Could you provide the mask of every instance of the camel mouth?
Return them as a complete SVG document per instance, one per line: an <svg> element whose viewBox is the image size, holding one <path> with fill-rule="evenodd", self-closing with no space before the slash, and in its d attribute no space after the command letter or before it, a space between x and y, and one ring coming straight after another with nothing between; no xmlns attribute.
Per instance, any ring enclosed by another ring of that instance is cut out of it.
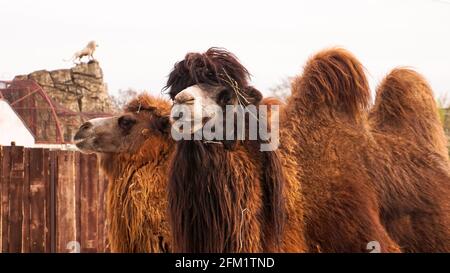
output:
<svg viewBox="0 0 450 273"><path fill-rule="evenodd" d="M73 141L76 147L80 152L89 154L94 152L90 141L91 139L92 141L93 137L85 137L87 138L82 138L74 139Z"/></svg>
<svg viewBox="0 0 450 273"><path fill-rule="evenodd" d="M85 136L81 137L76 135L73 139L73 142L76 146L86 144L88 141L93 139L95 137L91 136Z"/></svg>
<svg viewBox="0 0 450 273"><path fill-rule="evenodd" d="M80 139L78 140L74 140L74 143L77 148L81 150L83 150L87 142L87 140L85 139Z"/></svg>
<svg viewBox="0 0 450 273"><path fill-rule="evenodd" d="M213 112L209 112L197 111L197 113L201 113L197 116L195 107L196 107L194 100L192 100L192 103L188 102L184 102L181 104L174 104L170 117L170 121L175 132L182 135L191 135L204 128L205 124L215 119L217 115Z"/></svg>
<svg viewBox="0 0 450 273"><path fill-rule="evenodd" d="M171 110L170 119L173 130L171 131L184 136L189 136L195 134L201 130L203 130L206 124L218 118L219 112L223 112L223 109L202 89L198 85L194 85L185 89L176 95L174 99L174 103ZM177 139L180 137L176 136L173 138Z"/></svg>
<svg viewBox="0 0 450 273"><path fill-rule="evenodd" d="M73 142L76 146L77 145L85 141L87 139L85 138L77 138L79 139L74 139Z"/></svg>

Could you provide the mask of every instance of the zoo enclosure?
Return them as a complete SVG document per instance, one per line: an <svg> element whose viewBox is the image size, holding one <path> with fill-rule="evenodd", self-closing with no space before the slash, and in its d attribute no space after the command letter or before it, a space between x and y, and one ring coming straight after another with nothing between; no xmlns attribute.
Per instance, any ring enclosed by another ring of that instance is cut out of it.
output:
<svg viewBox="0 0 450 273"><path fill-rule="evenodd" d="M27 148L16 146L0 146L0 252L108 252L105 192L108 180L99 167L96 155L87 155L72 151L65 151L36 148Z"/></svg>
<svg viewBox="0 0 450 273"><path fill-rule="evenodd" d="M109 117L111 114L99 112L76 112L69 109L60 103L51 98L47 93L38 83L33 80L15 80L11 81L0 81L0 99L5 99L24 122L35 138L36 143L45 144L63 144L72 142L72 132L67 127L77 128L85 121L93 118L102 117Z"/></svg>

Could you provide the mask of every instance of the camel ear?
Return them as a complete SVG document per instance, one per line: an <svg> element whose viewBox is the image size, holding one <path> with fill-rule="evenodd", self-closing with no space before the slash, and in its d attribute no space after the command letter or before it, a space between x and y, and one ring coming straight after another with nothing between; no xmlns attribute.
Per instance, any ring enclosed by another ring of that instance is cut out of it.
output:
<svg viewBox="0 0 450 273"><path fill-rule="evenodd" d="M151 125L150 124L152 130L160 133L163 135L168 134L170 131L170 121L168 116L164 116L160 117L156 117L152 120Z"/></svg>

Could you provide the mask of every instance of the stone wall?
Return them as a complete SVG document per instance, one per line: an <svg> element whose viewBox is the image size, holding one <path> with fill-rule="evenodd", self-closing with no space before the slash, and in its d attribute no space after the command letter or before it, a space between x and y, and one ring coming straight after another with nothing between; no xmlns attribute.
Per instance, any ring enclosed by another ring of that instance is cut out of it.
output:
<svg viewBox="0 0 450 273"><path fill-rule="evenodd" d="M98 61L90 61L92 62L79 64L69 69L64 69L51 71L43 70L36 71L29 74L16 76L14 80L33 79L45 90L49 97L57 103L74 112L80 113L81 112L108 113L113 112L113 107L107 90L107 86L103 81L103 73ZM64 131L64 137L66 141L70 141L77 130L84 120L80 115L60 115L59 119Z"/></svg>

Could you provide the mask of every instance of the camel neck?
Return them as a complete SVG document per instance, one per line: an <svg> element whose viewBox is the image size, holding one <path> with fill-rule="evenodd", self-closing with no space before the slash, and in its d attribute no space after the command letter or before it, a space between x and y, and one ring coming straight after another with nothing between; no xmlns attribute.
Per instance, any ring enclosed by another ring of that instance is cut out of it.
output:
<svg viewBox="0 0 450 273"><path fill-rule="evenodd" d="M173 142L168 143L160 143L157 145L147 145L133 153L106 153L100 154L100 160L102 168L109 177L112 180L116 179L123 175L123 173L129 169L133 169L136 170L148 164L153 164L156 166L162 166L165 171L168 167L173 148Z"/></svg>
<svg viewBox="0 0 450 273"><path fill-rule="evenodd" d="M236 168L231 161L235 164L240 164L239 160L244 160L245 154L243 150L240 158L235 156L220 145L214 144L206 144L199 141L183 141L178 143L176 149L169 177L169 208L176 250L183 252L235 252L251 250L241 236L246 236L250 227L247 221L251 194L258 185L249 178L248 184L239 178ZM248 158L247 164L252 165L252 160ZM252 166L254 170L257 166Z"/></svg>

